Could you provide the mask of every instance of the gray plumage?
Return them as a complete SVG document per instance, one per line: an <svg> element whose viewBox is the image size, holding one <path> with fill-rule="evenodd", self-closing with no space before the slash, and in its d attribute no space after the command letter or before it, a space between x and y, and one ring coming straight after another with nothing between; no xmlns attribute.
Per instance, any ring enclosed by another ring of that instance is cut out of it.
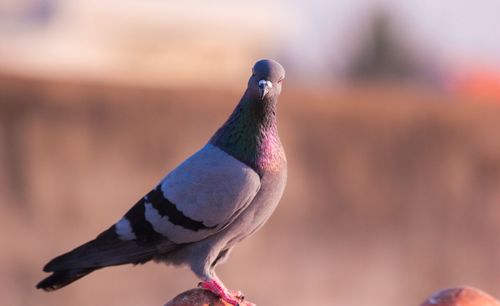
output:
<svg viewBox="0 0 500 306"><path fill-rule="evenodd" d="M200 240L219 231L242 212L248 205L260 188L260 178L254 170L229 155L212 144L208 144L199 151L185 161L164 178L161 184L161 190L166 197L178 206L182 213L196 220L203 220L204 225L216 227L215 228L203 231L194 231L177 226L177 230L166 218L159 224L157 231L177 243L186 243Z"/></svg>
<svg viewBox="0 0 500 306"><path fill-rule="evenodd" d="M44 271L54 273L36 286L48 291L60 288L95 270L108 266L127 264L139 264L152 260L187 265L202 281L217 280L213 268L225 259L235 244L256 231L266 222L278 204L286 184L286 160L277 131L276 118L277 98L281 91L281 84L284 77L284 69L276 61L262 60L255 64L246 90L237 107L227 121L215 134L206 145L167 175L160 184L134 205L122 219L91 241L54 259L45 266Z"/></svg>

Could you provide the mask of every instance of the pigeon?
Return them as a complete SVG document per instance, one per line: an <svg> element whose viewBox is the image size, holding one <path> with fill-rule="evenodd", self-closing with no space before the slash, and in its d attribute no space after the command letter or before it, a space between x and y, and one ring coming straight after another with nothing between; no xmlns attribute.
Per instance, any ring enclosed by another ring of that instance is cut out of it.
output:
<svg viewBox="0 0 500 306"><path fill-rule="evenodd" d="M63 287L94 271L105 267L128 264L142 264L151 261L188 266L201 281L199 286L212 292L230 305L239 305L245 300L241 292L227 289L214 271L215 267L225 261L235 244L259 230L272 214L281 198L285 188L287 177L287 160L278 134L277 123L277 103L286 71L278 62L265 58L255 63L246 90L231 115L202 148L184 161L164 177L159 184L142 198L117 222L94 239L49 261L42 270L53 273L37 284L37 288L47 291L52 291Z"/></svg>

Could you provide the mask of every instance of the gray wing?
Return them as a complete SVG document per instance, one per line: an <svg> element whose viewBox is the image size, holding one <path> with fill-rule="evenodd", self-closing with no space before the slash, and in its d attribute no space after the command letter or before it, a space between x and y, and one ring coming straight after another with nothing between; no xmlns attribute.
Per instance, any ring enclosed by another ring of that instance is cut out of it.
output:
<svg viewBox="0 0 500 306"><path fill-rule="evenodd" d="M152 226L154 231L166 237L176 243L186 243L200 240L220 230L226 226L244 210L254 198L260 187L260 177L254 170L213 145L208 144L181 164L164 178L158 187L145 197L145 218Z"/></svg>

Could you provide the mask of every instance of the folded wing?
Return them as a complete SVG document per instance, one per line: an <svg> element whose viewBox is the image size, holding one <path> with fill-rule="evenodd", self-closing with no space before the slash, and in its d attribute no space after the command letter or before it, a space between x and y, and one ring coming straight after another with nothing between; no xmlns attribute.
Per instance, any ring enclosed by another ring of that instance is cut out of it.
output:
<svg viewBox="0 0 500 306"><path fill-rule="evenodd" d="M145 218L151 225L154 231L176 243L186 243L200 240L220 230L232 222L251 202L260 188L260 177L253 169L211 144L208 144L181 164L164 178L159 185L144 198L144 210Z"/></svg>

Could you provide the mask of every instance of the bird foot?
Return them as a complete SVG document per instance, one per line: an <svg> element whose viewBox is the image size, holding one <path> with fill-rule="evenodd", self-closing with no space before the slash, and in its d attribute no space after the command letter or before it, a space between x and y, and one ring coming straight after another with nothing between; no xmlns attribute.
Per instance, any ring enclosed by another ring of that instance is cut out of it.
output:
<svg viewBox="0 0 500 306"><path fill-rule="evenodd" d="M231 295L241 301L239 305L240 306L256 306L256 304L250 302L245 300L245 296L244 295L241 291L237 290L230 290L230 289L228 290Z"/></svg>
<svg viewBox="0 0 500 306"><path fill-rule="evenodd" d="M211 279L206 281L200 282L198 286L202 288L210 291L221 298L221 299L230 304L236 306L256 306L256 305L247 301L244 301L244 296L242 292L238 291L228 290L221 282L214 279Z"/></svg>
<svg viewBox="0 0 500 306"><path fill-rule="evenodd" d="M229 294L236 298L243 301L245 299L244 295L241 291L237 290L232 290L228 289Z"/></svg>

